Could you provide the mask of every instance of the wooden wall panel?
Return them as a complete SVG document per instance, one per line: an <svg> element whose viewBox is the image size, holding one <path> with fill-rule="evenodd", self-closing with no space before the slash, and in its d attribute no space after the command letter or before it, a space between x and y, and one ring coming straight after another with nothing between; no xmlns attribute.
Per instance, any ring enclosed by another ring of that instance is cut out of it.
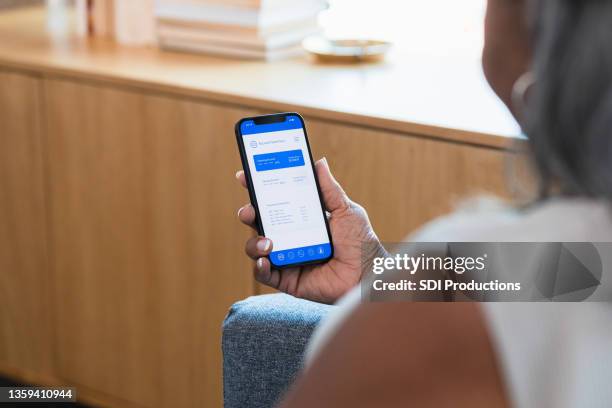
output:
<svg viewBox="0 0 612 408"><path fill-rule="evenodd" d="M463 200L483 194L492 194L504 197L508 195L504 175L506 153L499 150L452 143L418 137L310 120L307 124L312 149L316 158L327 156L333 173L353 200L365 207L381 240L389 242L398 242L426 222L446 213Z"/></svg>
<svg viewBox="0 0 612 408"><path fill-rule="evenodd" d="M43 159L40 142L39 80L30 76L0 71L0 367L4 371L14 369L48 375L53 371L53 341L50 322L49 294L48 287L50 283L45 240L46 231L43 193L44 189L42 167Z"/></svg>
<svg viewBox="0 0 612 408"><path fill-rule="evenodd" d="M58 345L58 368L61 378L146 406L221 406L220 324L230 304L251 294L253 289L249 263L242 254L243 243L249 233L235 218L236 210L248 197L233 179L239 164L233 133L234 121L250 112L141 93L59 80L46 80L45 87L48 117L46 144L49 154L50 210L54 247L54 270L57 277L56 298Z"/></svg>

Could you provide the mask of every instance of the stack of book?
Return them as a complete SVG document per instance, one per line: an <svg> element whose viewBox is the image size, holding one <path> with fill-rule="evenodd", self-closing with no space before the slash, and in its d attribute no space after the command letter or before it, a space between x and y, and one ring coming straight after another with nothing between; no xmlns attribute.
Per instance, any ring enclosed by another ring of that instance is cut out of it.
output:
<svg viewBox="0 0 612 408"><path fill-rule="evenodd" d="M268 60L275 60L294 56L302 53L301 41L306 37L320 32L316 16L327 7L327 0L158 0L155 8L158 42L162 48L212 54L242 58Z"/></svg>

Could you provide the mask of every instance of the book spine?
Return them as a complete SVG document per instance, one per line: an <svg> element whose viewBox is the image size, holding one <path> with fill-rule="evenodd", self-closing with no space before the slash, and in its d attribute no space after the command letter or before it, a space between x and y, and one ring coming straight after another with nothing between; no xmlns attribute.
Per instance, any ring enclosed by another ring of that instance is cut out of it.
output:
<svg viewBox="0 0 612 408"><path fill-rule="evenodd" d="M316 26L312 26L307 28L303 28L290 32L269 36L254 36L238 35L231 33L223 33L214 31L194 30L181 28L165 27L162 25L157 28L158 37L162 40L173 40L197 44L207 44L238 48L248 48L262 50L273 50L300 44L305 37L318 33L321 30Z"/></svg>
<svg viewBox="0 0 612 408"><path fill-rule="evenodd" d="M192 52L204 54L223 56L244 59L267 60L267 61L278 60L298 56L304 54L304 50L299 46L286 48L281 50L271 50L263 51L257 50L239 49L209 44L197 44L176 40L169 40L165 39L160 41L160 46L164 49L171 50Z"/></svg>
<svg viewBox="0 0 612 408"><path fill-rule="evenodd" d="M206 3L190 4L178 4L168 1L159 2L155 10L157 20L181 22L188 24L212 24L261 29L278 25L297 23L309 18L314 18L327 7L328 3L323 0L316 0L303 3L297 3L301 6L291 7L286 6L270 9L247 9L225 5L219 5Z"/></svg>

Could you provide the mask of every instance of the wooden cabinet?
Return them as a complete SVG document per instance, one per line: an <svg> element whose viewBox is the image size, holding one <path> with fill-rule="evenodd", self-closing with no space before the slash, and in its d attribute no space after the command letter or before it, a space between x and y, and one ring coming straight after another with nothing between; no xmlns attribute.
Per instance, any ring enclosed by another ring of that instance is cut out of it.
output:
<svg viewBox="0 0 612 408"><path fill-rule="evenodd" d="M110 85L50 77L40 80L24 74L1 73L0 196L0 258L2 289L0 360L3 371L13 368L77 386L86 399L114 405L169 406L220 406L222 387L220 325L228 307L235 301L262 290L253 284L250 273L251 265L241 251L250 232L236 221L235 211L249 199L233 178L240 165L232 127L239 118L259 113L250 109L222 105L203 100ZM306 117L315 156L327 156L334 173L351 197L366 207L382 240L398 241L422 223L449 210L453 199L481 191L504 194L502 151L343 124Z"/></svg>
<svg viewBox="0 0 612 408"><path fill-rule="evenodd" d="M222 405L220 327L227 309L234 301L266 290L253 284L243 245L251 232L236 221L236 210L248 200L247 193L236 184L233 174L240 166L232 125L240 118L262 112L175 94L53 76L38 79L24 74L0 73L0 170L0 282L0 371L27 379L77 386L83 400L104 405L193 407ZM454 199L483 191L504 194L503 169L504 155L501 150L357 126L305 116L315 157L327 156L333 171L352 198L366 207L379 236L386 241L398 241L421 224L449 210Z"/></svg>
<svg viewBox="0 0 612 408"><path fill-rule="evenodd" d="M252 294L253 287L249 263L242 253L243 243L249 233L236 219L236 210L248 197L233 179L239 164L232 126L238 118L253 112L216 106L182 99L59 80L46 80L45 87L47 114L45 144L49 159L49 215L54 245L53 267L56 277L55 300L58 374L66 380L147 406L221 406L220 324L231 303Z"/></svg>
<svg viewBox="0 0 612 408"><path fill-rule="evenodd" d="M45 211L43 172L43 153L41 149L40 80L30 75L0 70L0 364L7 371L20 375L31 372L49 376L53 368L54 342L52 324L52 310L49 296L54 282L50 279L48 265L49 254L46 240L47 230Z"/></svg>

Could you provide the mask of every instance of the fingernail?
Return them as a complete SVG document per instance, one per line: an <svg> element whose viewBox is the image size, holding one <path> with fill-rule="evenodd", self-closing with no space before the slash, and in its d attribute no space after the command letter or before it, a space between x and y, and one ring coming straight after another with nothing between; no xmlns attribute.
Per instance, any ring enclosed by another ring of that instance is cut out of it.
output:
<svg viewBox="0 0 612 408"><path fill-rule="evenodd" d="M240 170L236 172L235 177L238 179L239 178L242 171L240 171Z"/></svg>
<svg viewBox="0 0 612 408"><path fill-rule="evenodd" d="M241 207L241 209L240 207L237 213L237 216L240 217L241 212L244 208L245 207Z"/></svg>
<svg viewBox="0 0 612 408"><path fill-rule="evenodd" d="M329 167L326 157L323 157L321 160L324 165L329 168Z"/></svg>
<svg viewBox="0 0 612 408"><path fill-rule="evenodd" d="M268 239L262 239L257 242L257 249L262 252L266 252L270 249L271 241Z"/></svg>
<svg viewBox="0 0 612 408"><path fill-rule="evenodd" d="M270 271L266 271L264 268L264 258L258 258L256 262L257 276L257 280L262 283L267 284L270 280Z"/></svg>

